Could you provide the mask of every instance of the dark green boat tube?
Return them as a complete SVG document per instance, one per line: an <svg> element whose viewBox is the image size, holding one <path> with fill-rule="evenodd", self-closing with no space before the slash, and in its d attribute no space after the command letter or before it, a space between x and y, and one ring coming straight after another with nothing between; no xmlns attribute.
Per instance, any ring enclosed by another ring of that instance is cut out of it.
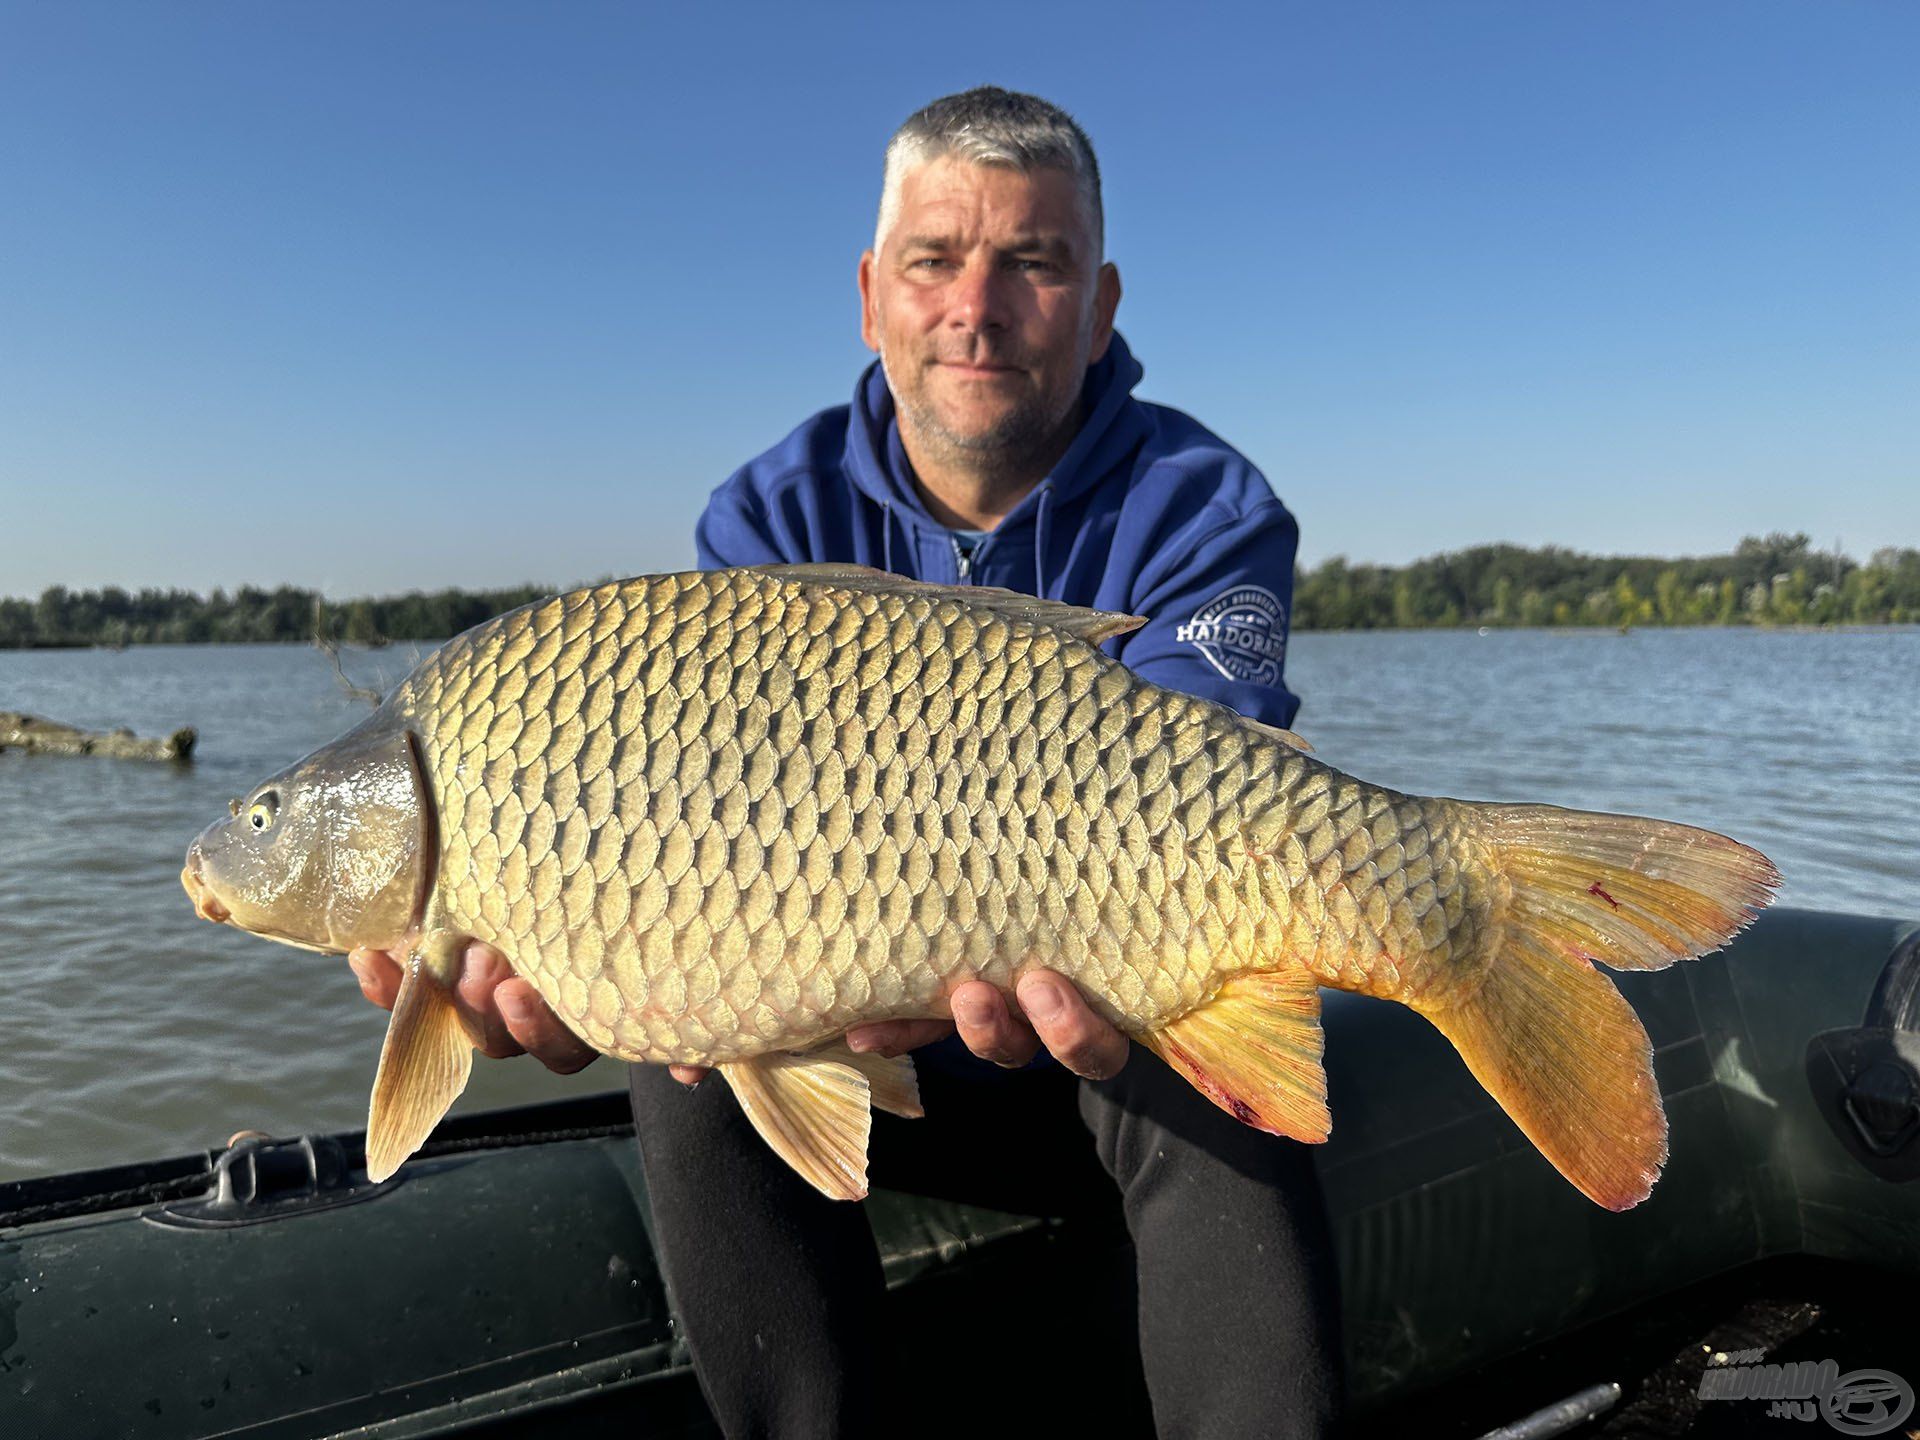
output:
<svg viewBox="0 0 1920 1440"><path fill-rule="evenodd" d="M1726 1271L1773 1256L1802 1255L1920 1273L1920 1188L1888 1182L1851 1155L1807 1075L1807 1049L1814 1034L1859 1026L1893 953L1920 927L1908 922L1779 909L1768 913L1726 952L1657 972L1614 975L1648 1028L1671 1126L1669 1161L1649 1201L1618 1216L1596 1209L1565 1185L1473 1082L1440 1035L1403 1008L1342 994L1325 995L1330 1103L1337 1125L1320 1167L1340 1248L1352 1386L1357 1399L1401 1395Z"/></svg>
<svg viewBox="0 0 1920 1440"><path fill-rule="evenodd" d="M0 1186L0 1435L26 1437L359 1437L712 1435L655 1257L623 1095L452 1120L392 1182L368 1186L354 1135L245 1143L233 1151ZM1900 1107L1920 991L1913 923L1775 910L1724 955L1618 979L1648 1025L1671 1123L1671 1159L1649 1202L1617 1216L1589 1203L1561 1179L1483 1093L1440 1035L1406 1008L1340 994L1325 997L1334 1138L1319 1156L1340 1250L1350 1377L1360 1414L1396 1406L1584 1326L1662 1307L1664 1297L1777 1256L1804 1255L1874 1267L1905 1286L1920 1269L1920 1187L1898 1178L1920 1144ZM1024 1422L1137 1434L1143 1417L1119 1233L880 1193L867 1202L886 1264L898 1326L919 1356L968 1353L1007 1324L1007 1296L1052 1297L1060 1323L1046 1330L1050 1358L1089 1382ZM924 1434L955 1408L936 1398ZM209 1116L221 1134L247 1117Z"/></svg>

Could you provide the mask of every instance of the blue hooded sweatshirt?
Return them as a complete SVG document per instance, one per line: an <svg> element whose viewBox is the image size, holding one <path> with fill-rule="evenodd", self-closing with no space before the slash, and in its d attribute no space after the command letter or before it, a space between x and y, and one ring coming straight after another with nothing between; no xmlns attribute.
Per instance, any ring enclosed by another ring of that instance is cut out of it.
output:
<svg viewBox="0 0 1920 1440"><path fill-rule="evenodd" d="M1088 369L1083 395L1084 426L1059 464L967 555L955 535L928 514L915 487L882 367L876 362L861 377L852 405L823 410L715 490L695 533L702 568L805 562L854 562L935 583L993 585L1084 606L1146 617L1148 624L1103 646L1138 674L1164 687L1208 698L1272 725L1289 725L1300 703L1283 682L1298 525L1253 464L1189 416L1131 396L1144 371L1116 332L1104 357Z"/></svg>

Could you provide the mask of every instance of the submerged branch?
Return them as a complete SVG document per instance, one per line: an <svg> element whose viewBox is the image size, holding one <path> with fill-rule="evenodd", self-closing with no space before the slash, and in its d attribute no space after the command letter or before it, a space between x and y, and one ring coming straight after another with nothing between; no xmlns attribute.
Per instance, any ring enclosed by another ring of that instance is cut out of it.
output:
<svg viewBox="0 0 1920 1440"><path fill-rule="evenodd" d="M324 603L316 597L313 608L312 644L324 654L331 663L338 683L349 698L363 701L377 709L384 698L380 691L353 683L345 673L338 651L338 642L329 634L325 622Z"/></svg>

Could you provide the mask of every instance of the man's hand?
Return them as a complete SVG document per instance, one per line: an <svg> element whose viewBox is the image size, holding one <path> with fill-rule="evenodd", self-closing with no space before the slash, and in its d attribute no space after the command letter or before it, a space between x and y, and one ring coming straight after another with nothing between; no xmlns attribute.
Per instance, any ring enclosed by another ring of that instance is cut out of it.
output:
<svg viewBox="0 0 1920 1440"><path fill-rule="evenodd" d="M529 1053L555 1074L571 1074L587 1066L598 1054L566 1028L528 981L515 976L504 956L493 947L474 941L464 952L461 974L455 989L455 1003L471 1034L480 1037L476 1047L493 1059ZM347 957L367 1000L390 1011L398 995L402 974L400 960L386 952L359 948Z"/></svg>
<svg viewBox="0 0 1920 1440"><path fill-rule="evenodd" d="M876 1053L893 1057L958 1032L973 1054L1011 1069L1029 1063L1042 1045L1065 1067L1084 1078L1099 1080L1114 1076L1126 1063L1130 1049L1127 1038L1092 1011L1073 984L1052 971L1036 970L1023 975L1015 988L1022 1015L1013 1012L996 986L975 980L958 987L949 998L954 1020L895 1020L856 1026L847 1032L848 1046L857 1053ZM684 1083L696 1083L707 1071L697 1067L675 1065L670 1072Z"/></svg>
<svg viewBox="0 0 1920 1440"><path fill-rule="evenodd" d="M1015 986L1020 1014L1011 1009L997 987L975 980L958 987L949 998L954 1022L931 1020L886 1021L856 1027L848 1032L848 1044L854 1051L896 1055L938 1039L956 1029L971 1052L1006 1068L1017 1068L1030 1062L1043 1045L1066 1068L1086 1079L1103 1080L1119 1072L1128 1059L1129 1040L1095 1013L1072 983L1051 970L1035 970L1022 975Z"/></svg>

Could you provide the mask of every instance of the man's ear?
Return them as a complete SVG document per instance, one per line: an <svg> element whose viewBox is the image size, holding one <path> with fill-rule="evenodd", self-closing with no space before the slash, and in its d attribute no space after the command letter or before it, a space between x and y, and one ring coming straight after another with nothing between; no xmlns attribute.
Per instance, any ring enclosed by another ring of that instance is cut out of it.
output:
<svg viewBox="0 0 1920 1440"><path fill-rule="evenodd" d="M861 338L868 348L878 353L881 347L877 310L876 275L877 255L872 249L863 252L858 265L857 282L861 298Z"/></svg>
<svg viewBox="0 0 1920 1440"><path fill-rule="evenodd" d="M1116 266L1110 262L1102 264L1096 283L1093 329L1089 354L1089 364L1098 363L1104 356L1112 338L1115 314L1122 294L1121 280Z"/></svg>

